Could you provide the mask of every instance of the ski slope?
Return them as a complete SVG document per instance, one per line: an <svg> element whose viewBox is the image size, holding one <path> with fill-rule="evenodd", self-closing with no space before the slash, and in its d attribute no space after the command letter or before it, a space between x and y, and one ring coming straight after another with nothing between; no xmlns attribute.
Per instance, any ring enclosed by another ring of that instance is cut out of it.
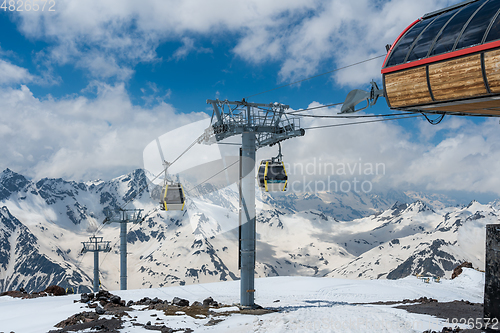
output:
<svg viewBox="0 0 500 333"><path fill-rule="evenodd" d="M398 301L423 297L434 298L440 301L465 300L478 303L483 302L484 274L471 269L464 269L464 273L454 280L426 283L413 276L398 280L357 280L333 278L298 277L272 277L256 279L256 303L266 308L276 308L278 312L258 316L235 313L225 316L223 321L213 326L205 326L211 318L195 318L182 314L167 317L162 311L152 310L141 311L145 306L133 306L135 311L130 312L130 318L124 315L124 328L119 332L152 332L142 327L133 325L130 320L136 315L135 323L146 323L157 318L166 326L175 329L189 328L196 332L354 332L422 332L428 329L440 330L446 325L442 320L426 315L414 314L386 305L354 304L381 301ZM46 332L53 329L55 324L78 312L91 311L86 305L73 300L81 299L79 295L58 296L32 299L16 299L6 296L0 297L0 332L33 333ZM230 305L239 302L239 281L230 281L204 284L121 291L110 291L125 300L138 300L144 297L165 299L171 301L175 296L187 299L191 302L200 301L210 296L218 302ZM226 309L226 311L237 310L234 306ZM82 332L93 332L89 329Z"/></svg>

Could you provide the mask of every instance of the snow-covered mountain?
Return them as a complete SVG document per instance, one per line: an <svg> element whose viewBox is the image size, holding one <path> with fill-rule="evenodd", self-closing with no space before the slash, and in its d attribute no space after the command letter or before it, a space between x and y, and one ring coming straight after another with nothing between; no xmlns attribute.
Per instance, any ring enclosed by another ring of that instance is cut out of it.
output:
<svg viewBox="0 0 500 333"><path fill-rule="evenodd" d="M51 284L74 285L88 285L91 281L83 274L76 269L75 264L69 261L57 261L42 253L39 248L38 238L24 225L17 218L13 217L5 206L0 209L0 287L2 291L14 289L22 285L26 290L42 290ZM59 247L57 255L64 257L66 255Z"/></svg>
<svg viewBox="0 0 500 333"><path fill-rule="evenodd" d="M142 224L128 225L128 285L130 289L156 287L238 279L238 195L234 186L215 191L208 184L193 191L186 183L188 198L186 211L166 212L158 209L157 200L152 200L144 171L140 169L112 180L80 183L58 179L43 179L35 183L8 169L0 173L0 290L24 288L30 291L40 290L51 284L79 287L82 292L92 285L93 257L81 253L82 241L95 234L111 241L114 249L109 253L101 253L100 263L101 281L107 289L119 289L119 224L101 225L106 215L128 202L127 208L143 208L146 216ZM258 224L256 275L261 276L291 275L378 278L397 278L421 272L442 276L449 273L456 264L466 259L480 267L483 263L481 239L485 224L497 222L497 205L484 205L474 202L467 207L443 208L445 204L432 198L426 202L438 203L431 207L422 201L411 202L415 195L392 191L384 194L330 193L287 193L277 194L259 193L257 202ZM475 237L473 243L466 237Z"/></svg>
<svg viewBox="0 0 500 333"><path fill-rule="evenodd" d="M97 229L106 212L113 210L117 207L118 202L126 200L133 195L136 189L146 184L140 172L125 176L107 183L103 182L78 183L65 181L61 179L43 179L35 183L28 180L23 176L6 169L0 176L0 193L1 211L0 236L1 250L0 283L2 290L16 289L23 286L26 290L42 290L50 284L58 284L64 287L75 286L82 286L84 291L91 281L86 272L81 269L79 260L82 241Z"/></svg>
<svg viewBox="0 0 500 333"><path fill-rule="evenodd" d="M356 231L356 238L344 244L349 252L358 256L353 260L335 269L326 275L332 277L378 278L397 279L413 274L419 274L450 277L452 270L459 264L465 261L471 261L475 267L484 270L485 229L486 224L498 223L500 213L491 205L483 205L475 201L464 207L446 208L442 210L435 211L422 202L418 201L411 204L396 204L381 214L368 217L349 222L350 226L345 232ZM345 239L346 234L340 234L338 239Z"/></svg>

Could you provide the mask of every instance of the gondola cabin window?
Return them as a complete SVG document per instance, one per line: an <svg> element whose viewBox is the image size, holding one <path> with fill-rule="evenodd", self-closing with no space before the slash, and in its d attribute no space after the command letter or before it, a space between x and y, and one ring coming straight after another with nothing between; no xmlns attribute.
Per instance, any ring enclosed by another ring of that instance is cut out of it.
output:
<svg viewBox="0 0 500 333"><path fill-rule="evenodd" d="M261 189L267 192L286 191L288 178L283 162L262 161L259 167L258 174L258 184Z"/></svg>
<svg viewBox="0 0 500 333"><path fill-rule="evenodd" d="M169 203L174 203L179 204L183 202L183 196L181 188L179 187L174 188L173 185L169 191L167 191L166 201Z"/></svg>

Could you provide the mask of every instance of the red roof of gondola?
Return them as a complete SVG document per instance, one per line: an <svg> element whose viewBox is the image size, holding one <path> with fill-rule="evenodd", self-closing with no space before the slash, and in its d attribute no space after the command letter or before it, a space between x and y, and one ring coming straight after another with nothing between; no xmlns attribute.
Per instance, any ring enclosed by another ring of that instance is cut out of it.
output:
<svg viewBox="0 0 500 333"><path fill-rule="evenodd" d="M389 56L394 48L405 33L412 27L422 19L418 19L411 24L399 35L395 41L391 46L385 58L383 63L383 67L385 67L385 65ZM382 73L384 73L383 71Z"/></svg>
<svg viewBox="0 0 500 333"><path fill-rule="evenodd" d="M423 65L453 58L475 53L490 49L499 48L500 46L500 41L496 41L487 44L479 45L444 54L418 60L403 64L382 69L381 72L382 74L389 73L409 68Z"/></svg>
<svg viewBox="0 0 500 333"><path fill-rule="evenodd" d="M434 12L425 15L408 26L398 37L389 50L381 72L384 74L466 55L500 47L500 1L494 0L471 0Z"/></svg>

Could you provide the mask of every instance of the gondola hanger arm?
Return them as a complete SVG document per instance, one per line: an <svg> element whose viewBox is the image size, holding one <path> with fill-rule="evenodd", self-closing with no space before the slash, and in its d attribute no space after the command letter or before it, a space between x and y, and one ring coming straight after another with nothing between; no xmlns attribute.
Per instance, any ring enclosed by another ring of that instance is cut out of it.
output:
<svg viewBox="0 0 500 333"><path fill-rule="evenodd" d="M379 97L385 97L385 93L384 89L379 89L377 83L373 80L369 83L371 84L371 88L369 92L358 89L352 90L347 96L341 108L341 114L346 113L352 113L361 111L366 109L370 106L375 105ZM366 101L366 106L356 109L356 105Z"/></svg>

